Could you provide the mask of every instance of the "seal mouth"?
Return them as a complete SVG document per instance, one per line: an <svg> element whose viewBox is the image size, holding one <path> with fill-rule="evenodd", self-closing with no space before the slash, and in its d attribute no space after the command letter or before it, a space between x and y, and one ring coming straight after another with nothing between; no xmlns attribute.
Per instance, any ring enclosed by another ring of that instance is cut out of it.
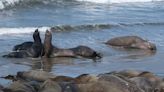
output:
<svg viewBox="0 0 164 92"><path fill-rule="evenodd" d="M150 50L155 51L156 49L156 47L152 47L151 49L150 47Z"/></svg>
<svg viewBox="0 0 164 92"><path fill-rule="evenodd" d="M23 72L17 72L17 73L16 77L21 78L22 78L23 74Z"/></svg>

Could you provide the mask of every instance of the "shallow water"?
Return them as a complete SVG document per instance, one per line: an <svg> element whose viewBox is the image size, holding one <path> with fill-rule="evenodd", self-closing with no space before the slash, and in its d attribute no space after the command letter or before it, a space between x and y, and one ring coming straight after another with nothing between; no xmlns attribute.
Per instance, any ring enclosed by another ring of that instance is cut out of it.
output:
<svg viewBox="0 0 164 92"><path fill-rule="evenodd" d="M20 5L5 9L1 10L0 15L0 41L1 45L0 54L1 56L11 51L13 46L23 42L32 40L32 32L38 27L41 32L41 37L43 41L44 35L46 29L53 26L56 31L53 32L53 44L59 47L64 48L69 48L74 47L80 45L84 45L89 46L95 50L103 54L103 57L100 61L102 62L95 62L90 59L78 58L80 59L70 58L56 58L45 60L39 58L35 59L27 58L29 59L8 59L0 57L0 76L4 76L10 74L16 74L17 71L23 71L33 69L42 69L49 72L56 74L62 75L77 76L80 74L85 73L95 74L113 71L119 70L130 69L145 70L150 71L162 76L164 75L163 67L164 39L164 30L164 21L163 17L164 13L164 5L163 7L164 2L130 3L109 4L83 2L71 1L66 2L42 3L35 3L28 5ZM139 50L123 50L115 49L104 44L103 43L111 38L121 36L125 36L128 35L136 35L141 37L147 39L156 44L157 48L157 52L152 53L145 51ZM0 84L8 84L8 81L1 79Z"/></svg>

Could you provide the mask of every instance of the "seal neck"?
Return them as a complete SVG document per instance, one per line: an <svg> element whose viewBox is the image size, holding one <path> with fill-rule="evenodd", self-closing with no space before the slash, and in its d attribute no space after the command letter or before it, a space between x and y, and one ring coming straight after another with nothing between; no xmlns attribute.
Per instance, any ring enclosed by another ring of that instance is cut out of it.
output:
<svg viewBox="0 0 164 92"><path fill-rule="evenodd" d="M37 34L33 34L34 43L41 43L41 41L40 34L38 32Z"/></svg>
<svg viewBox="0 0 164 92"><path fill-rule="evenodd" d="M49 57L50 53L51 54L53 47L52 42L51 44L52 38L52 34L51 33L47 33L45 34L44 45L44 50L45 54L44 55L45 57Z"/></svg>

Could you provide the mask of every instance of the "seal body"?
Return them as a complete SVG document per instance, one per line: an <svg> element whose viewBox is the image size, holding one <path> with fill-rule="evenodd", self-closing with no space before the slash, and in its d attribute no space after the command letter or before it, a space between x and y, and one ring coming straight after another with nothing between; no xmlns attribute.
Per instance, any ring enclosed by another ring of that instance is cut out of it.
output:
<svg viewBox="0 0 164 92"><path fill-rule="evenodd" d="M20 44L16 45L13 47L13 51L26 50L27 50L32 47L33 42L31 41L27 41L29 42L24 42Z"/></svg>
<svg viewBox="0 0 164 92"><path fill-rule="evenodd" d="M114 46L126 48L132 48L139 49L152 50L156 50L156 48L155 44L152 43L147 41L148 40L145 40L137 36L121 36L123 37L119 37L113 38L107 41L105 44L112 46Z"/></svg>

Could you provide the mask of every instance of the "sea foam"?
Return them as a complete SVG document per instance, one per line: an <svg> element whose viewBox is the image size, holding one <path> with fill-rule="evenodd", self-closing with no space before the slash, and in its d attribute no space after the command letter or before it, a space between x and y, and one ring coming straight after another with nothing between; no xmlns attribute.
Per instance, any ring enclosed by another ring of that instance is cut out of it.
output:
<svg viewBox="0 0 164 92"><path fill-rule="evenodd" d="M20 2L22 0L1 0L0 3L0 9L4 9L5 7L15 5L15 4Z"/></svg>
<svg viewBox="0 0 164 92"><path fill-rule="evenodd" d="M113 3L120 3L133 2L149 2L160 1L164 1L164 0L76 0L79 1L89 2L100 3L110 3L108 4Z"/></svg>
<svg viewBox="0 0 164 92"><path fill-rule="evenodd" d="M0 10L4 9L8 7L13 7L18 4L18 6L21 2L21 4L25 4L30 2L31 3L35 2L36 3L37 2L46 3L44 2L49 3L47 2L53 3L54 2L55 3L59 1L63 2L63 3L67 1L68 0L0 0ZM134 2L151 2L160 1L164 1L164 0L77 0L75 1L86 2L101 3L106 3L104 4L108 3L106 4L115 3L119 3ZM72 2L71 0L70 2Z"/></svg>
<svg viewBox="0 0 164 92"><path fill-rule="evenodd" d="M37 30L37 27L22 27L20 28L0 28L0 35L4 35L17 34L22 34L29 33L33 33L36 28ZM41 27L39 28L38 28L40 32L45 32L47 29L51 29L48 27Z"/></svg>
<svg viewBox="0 0 164 92"><path fill-rule="evenodd" d="M33 33L35 29L39 29L40 32L45 32L47 29L52 31L53 32L58 32L71 31L86 30L96 30L109 29L119 27L125 27L130 26L128 27L135 26L164 26L164 22L137 22L133 23L106 23L100 24L102 23L98 24L88 24L72 25L57 25L50 27L26 27L10 28L0 28L0 35L7 34L11 35L14 34L20 34L29 33Z"/></svg>

